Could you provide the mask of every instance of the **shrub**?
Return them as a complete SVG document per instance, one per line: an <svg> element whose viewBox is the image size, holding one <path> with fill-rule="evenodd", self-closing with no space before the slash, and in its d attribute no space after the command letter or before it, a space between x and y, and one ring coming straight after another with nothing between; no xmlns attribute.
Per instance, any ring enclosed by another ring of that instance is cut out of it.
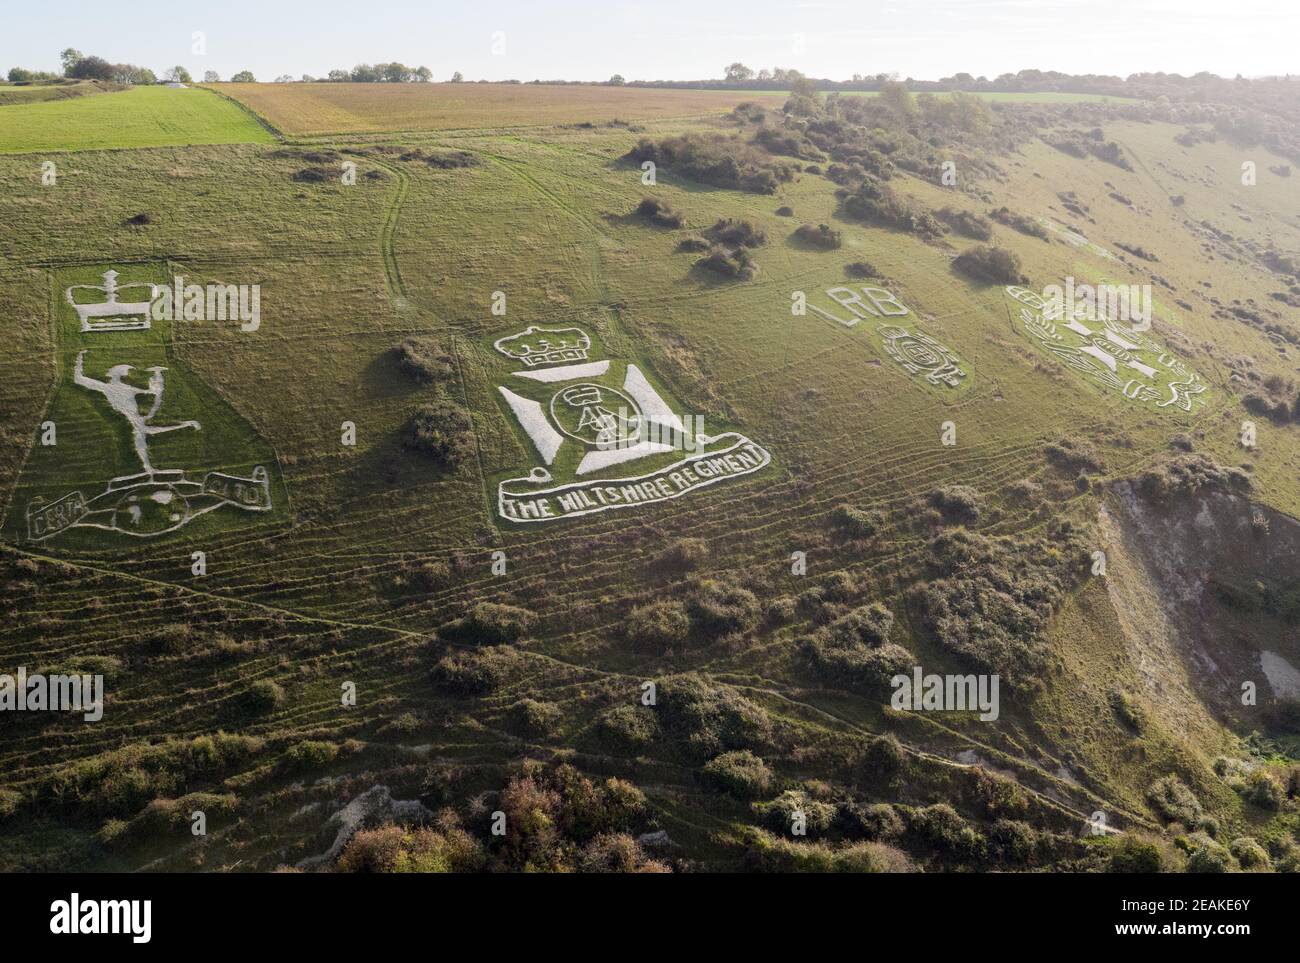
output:
<svg viewBox="0 0 1300 963"><path fill-rule="evenodd" d="M817 225L803 224L792 234L795 239L810 246L823 250L829 250L836 249L842 246L842 232L832 229L829 225L823 224Z"/></svg>
<svg viewBox="0 0 1300 963"><path fill-rule="evenodd" d="M472 455L474 450L472 423L469 413L462 407L449 399L441 399L417 409L407 427L403 442L404 448L428 455L447 468L453 468Z"/></svg>
<svg viewBox="0 0 1300 963"><path fill-rule="evenodd" d="M943 227L932 214L919 208L915 203L895 193L888 187L875 178L866 177L854 192L845 196L842 203L844 214L855 219L919 235L924 239L934 239L943 235Z"/></svg>
<svg viewBox="0 0 1300 963"><path fill-rule="evenodd" d="M835 507L831 514L832 523L849 536L857 538L867 538L877 533L884 519L878 511L863 510L849 504L840 504Z"/></svg>
<svg viewBox="0 0 1300 963"><path fill-rule="evenodd" d="M720 246L714 246L707 255L696 262L697 267L730 278L744 280L752 279L757 273L758 265L743 248L733 252Z"/></svg>
<svg viewBox="0 0 1300 963"><path fill-rule="evenodd" d="M767 242L766 231L747 220L725 218L718 221L703 233L710 241L733 248L749 248L761 246Z"/></svg>
<svg viewBox="0 0 1300 963"><path fill-rule="evenodd" d="M535 735L542 735L549 734L555 727L561 716L561 711L559 707L551 703L537 701L530 698L524 698L515 709L515 715L519 725L525 732Z"/></svg>
<svg viewBox="0 0 1300 963"><path fill-rule="evenodd" d="M432 152L423 158L430 167L441 169L456 169L477 166L480 162L476 156L466 151L439 151Z"/></svg>
<svg viewBox="0 0 1300 963"><path fill-rule="evenodd" d="M796 815L802 814L806 836L813 837L824 834L831 828L837 813L835 805L814 798L805 791L792 789L786 791L768 802L752 804L755 813L772 831L790 836Z"/></svg>
<svg viewBox="0 0 1300 963"><path fill-rule="evenodd" d="M865 261L857 261L848 263L845 267L845 272L849 277L857 279L864 279L879 278L883 276L881 272L873 265L869 262Z"/></svg>
<svg viewBox="0 0 1300 963"><path fill-rule="evenodd" d="M976 240L985 241L991 239L993 231L989 219L975 213L945 206L936 212L937 218L950 226L957 234Z"/></svg>
<svg viewBox="0 0 1300 963"><path fill-rule="evenodd" d="M748 750L737 750L724 753L707 762L702 771L702 777L705 783L738 798L749 799L765 795L770 789L773 779L772 772L763 760Z"/></svg>
<svg viewBox="0 0 1300 963"><path fill-rule="evenodd" d="M1150 840L1125 835L1115 841L1110 852L1109 867L1110 872L1127 874L1136 873L1157 873L1165 871L1165 862L1159 847Z"/></svg>
<svg viewBox="0 0 1300 963"><path fill-rule="evenodd" d="M886 873L913 872L915 868L907 857L895 848L877 842L863 842L836 849L823 842L797 842L788 838L777 837L760 830L755 830L745 854L746 866L750 871L772 873Z"/></svg>
<svg viewBox="0 0 1300 963"><path fill-rule="evenodd" d="M780 206L775 212L777 216L788 217L794 216L793 208L789 206Z"/></svg>
<svg viewBox="0 0 1300 963"><path fill-rule="evenodd" d="M757 624L761 616L761 606L755 595L745 588L710 579L699 582L695 587L687 602L687 611L693 624L702 633L713 636L723 636L751 631Z"/></svg>
<svg viewBox="0 0 1300 963"><path fill-rule="evenodd" d="M714 186L764 194L774 194L780 183L793 180L797 165L772 159L770 155L736 136L689 134L654 141L643 137L625 158L638 165L647 161L691 179Z"/></svg>
<svg viewBox="0 0 1300 963"><path fill-rule="evenodd" d="M697 567L699 563L708 557L708 544L704 539L688 537L675 540L658 558L658 564L680 571L688 571Z"/></svg>
<svg viewBox="0 0 1300 963"><path fill-rule="evenodd" d="M967 485L950 485L932 491L927 495L927 500L931 506L939 511L946 520L969 523L973 523L979 518L981 511L981 498L976 490Z"/></svg>
<svg viewBox="0 0 1300 963"><path fill-rule="evenodd" d="M1268 868L1270 861L1267 853L1252 837L1238 837L1229 845L1229 851L1243 869L1259 868L1264 869Z"/></svg>
<svg viewBox="0 0 1300 963"><path fill-rule="evenodd" d="M1187 873L1227 873L1232 871L1232 858L1228 850L1211 840L1206 840L1189 855L1187 863Z"/></svg>
<svg viewBox="0 0 1300 963"><path fill-rule="evenodd" d="M1171 774L1155 782L1148 790L1147 798L1154 811L1166 822L1178 822L1189 827L1195 826L1203 814L1202 806L1192 791L1176 776Z"/></svg>
<svg viewBox="0 0 1300 963"><path fill-rule="evenodd" d="M881 803L864 806L851 802L841 806L839 812L839 820L848 836L876 841L888 841L900 838L906 830L906 824L893 805Z"/></svg>
<svg viewBox="0 0 1300 963"><path fill-rule="evenodd" d="M685 606L678 600L662 600L633 608L625 619L624 630L630 642L639 650L660 653L669 652L685 644L688 639L691 625Z"/></svg>
<svg viewBox="0 0 1300 963"><path fill-rule="evenodd" d="M621 751L636 752L647 748L659 734L658 722L654 713L646 707L624 704L608 710L598 718L597 730L602 741Z"/></svg>
<svg viewBox="0 0 1300 963"><path fill-rule="evenodd" d="M450 694L466 696L486 695L496 689L504 679L509 662L494 650L486 650L481 652L453 652L441 658L432 668L430 676L435 687Z"/></svg>
<svg viewBox="0 0 1300 963"><path fill-rule="evenodd" d="M1028 278L1022 274L1020 259L1014 252L1001 248L980 245L967 250L952 261L954 269L974 280L986 283L1007 285L1028 283Z"/></svg>
<svg viewBox="0 0 1300 963"><path fill-rule="evenodd" d="M697 674L686 674L662 680L655 712L664 731L688 753L699 758L710 758L728 750L747 748L760 751L768 744L772 735L772 723L764 709L727 687L715 685Z"/></svg>
<svg viewBox="0 0 1300 963"><path fill-rule="evenodd" d="M1285 794L1283 788L1264 768L1260 767L1253 771L1247 778L1244 789L1244 796L1248 801L1261 808L1274 811L1281 808L1285 800Z"/></svg>
<svg viewBox="0 0 1300 963"><path fill-rule="evenodd" d="M455 372L452 356L429 338L411 337L401 342L395 349L399 369L413 380L422 385L441 384L451 380Z"/></svg>
<svg viewBox="0 0 1300 963"><path fill-rule="evenodd" d="M272 710L281 706L285 700L285 691L281 685L269 680L257 680L246 691L244 699L248 708L255 712L263 712Z"/></svg>
<svg viewBox="0 0 1300 963"><path fill-rule="evenodd" d="M335 872L354 873L432 873L475 872L482 868L486 860L482 844L462 828L454 814L448 809L440 813L435 827L407 828L390 824L372 829L363 829L354 834L342 851L335 866Z"/></svg>
<svg viewBox="0 0 1300 963"><path fill-rule="evenodd" d="M965 819L946 803L940 803L912 812L909 830L925 845L937 851L941 857L959 861L967 861L984 857L988 845L981 835L968 825Z"/></svg>
<svg viewBox="0 0 1300 963"><path fill-rule="evenodd" d="M525 608L500 603L480 602L466 615L440 628L439 635L447 640L473 642L488 645L494 645L517 642L533 629L537 621L536 614Z"/></svg>
<svg viewBox="0 0 1300 963"><path fill-rule="evenodd" d="M667 873L671 871L667 865L647 857L638 842L631 836L625 833L600 834L585 845L577 860L577 871L585 873Z"/></svg>
<svg viewBox="0 0 1300 963"><path fill-rule="evenodd" d="M294 744L287 749L284 757L288 766L292 769L299 770L318 769L330 763L338 756L339 747L333 743L318 741L305 740Z"/></svg>
<svg viewBox="0 0 1300 963"><path fill-rule="evenodd" d="M989 217L1026 235L1046 241L1050 239L1047 229L1035 219L1012 211L1005 206L989 212Z"/></svg>
<svg viewBox="0 0 1300 963"><path fill-rule="evenodd" d="M863 774L869 782L879 785L886 785L892 782L903 770L906 764L906 757L903 747L893 733L871 738L863 754L862 765Z"/></svg>
<svg viewBox="0 0 1300 963"><path fill-rule="evenodd" d="M681 252L686 252L697 253L703 251L707 251L711 249L710 243L702 238L694 237L688 237L678 243L677 250Z"/></svg>
<svg viewBox="0 0 1300 963"><path fill-rule="evenodd" d="M640 202L635 211L635 215L664 227L678 228L684 225L684 216L661 199L647 196Z"/></svg>

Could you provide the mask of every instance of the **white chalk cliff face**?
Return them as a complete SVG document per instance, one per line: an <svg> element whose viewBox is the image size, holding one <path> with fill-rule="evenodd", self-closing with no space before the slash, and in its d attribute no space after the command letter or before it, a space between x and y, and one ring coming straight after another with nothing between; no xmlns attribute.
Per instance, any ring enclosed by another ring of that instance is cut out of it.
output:
<svg viewBox="0 0 1300 963"><path fill-rule="evenodd" d="M521 522L571 516L670 499L731 476L747 474L766 465L771 456L744 437L729 432L713 438L702 433L695 419L682 419L636 364L591 359L593 339L579 327L533 325L515 335L494 341L494 349L518 366L497 389L521 430L528 438L542 466L525 477L509 479L498 487L498 510L503 520ZM618 485L597 486L604 473L621 465L644 473L617 478ZM571 476L575 483L553 487L553 473L560 462L573 465ZM720 462L708 463L698 475L695 463L711 452ZM665 466L665 456L685 455Z"/></svg>
<svg viewBox="0 0 1300 963"><path fill-rule="evenodd" d="M1270 614L1262 596L1253 604L1262 584L1279 599L1300 590L1300 522L1239 496L1216 491L1198 493L1167 505L1153 503L1127 483L1119 483L1100 515L1110 566L1105 587L1126 634L1129 655L1147 682L1147 696L1188 734L1203 732L1210 717L1245 731L1261 728L1261 716L1276 699L1300 696L1300 622L1280 611ZM1266 635L1258 631L1261 621L1269 627Z"/></svg>

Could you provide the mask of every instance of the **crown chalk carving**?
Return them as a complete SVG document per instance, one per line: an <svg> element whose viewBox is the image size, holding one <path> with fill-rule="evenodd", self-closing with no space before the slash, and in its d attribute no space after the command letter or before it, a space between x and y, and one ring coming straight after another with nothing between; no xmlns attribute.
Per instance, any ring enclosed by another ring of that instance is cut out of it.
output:
<svg viewBox="0 0 1300 963"><path fill-rule="evenodd" d="M548 328L536 326L530 326L523 331L515 335L497 340L494 344L496 350L513 359L521 361L528 368L587 360L591 342L590 337L577 327Z"/></svg>
<svg viewBox="0 0 1300 963"><path fill-rule="evenodd" d="M151 327L150 312L151 304L159 289L157 285L144 282L133 282L119 286L117 282L118 272L110 269L101 276L105 282L102 286L90 285L73 285L65 290L65 299L78 315L81 332L136 330L147 330ZM106 300L79 304L72 293L77 290L99 291L104 294ZM142 301L118 301L118 295L132 288L148 289L149 298Z"/></svg>

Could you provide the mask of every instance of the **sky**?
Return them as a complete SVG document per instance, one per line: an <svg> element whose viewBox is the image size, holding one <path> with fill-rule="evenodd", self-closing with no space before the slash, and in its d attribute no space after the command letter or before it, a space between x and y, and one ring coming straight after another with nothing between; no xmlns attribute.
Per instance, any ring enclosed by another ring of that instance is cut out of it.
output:
<svg viewBox="0 0 1300 963"><path fill-rule="evenodd" d="M57 71L59 52L67 47L157 71L179 63L197 77L213 69L223 78L247 68L263 81L284 74L318 76L363 62L395 61L429 67L438 81L459 70L465 78L605 80L617 72L628 80L720 78L727 63L793 68L811 76L838 79L883 73L928 80L963 72L991 77L1025 68L1119 75L1148 71L1256 76L1300 72L1300 0L738 0L424 0L225 0L221 2L64 0L50 6L5 0L0 31L0 72L14 65Z"/></svg>

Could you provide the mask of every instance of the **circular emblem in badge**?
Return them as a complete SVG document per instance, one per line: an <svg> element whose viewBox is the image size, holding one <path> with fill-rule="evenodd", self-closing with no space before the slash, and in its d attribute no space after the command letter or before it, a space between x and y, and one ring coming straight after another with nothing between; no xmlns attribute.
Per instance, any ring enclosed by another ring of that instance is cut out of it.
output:
<svg viewBox="0 0 1300 963"><path fill-rule="evenodd" d="M642 415L635 401L621 391L593 383L578 383L566 387L555 394L550 401L550 412L552 419L562 432L590 447L607 449L635 444L640 440Z"/></svg>

